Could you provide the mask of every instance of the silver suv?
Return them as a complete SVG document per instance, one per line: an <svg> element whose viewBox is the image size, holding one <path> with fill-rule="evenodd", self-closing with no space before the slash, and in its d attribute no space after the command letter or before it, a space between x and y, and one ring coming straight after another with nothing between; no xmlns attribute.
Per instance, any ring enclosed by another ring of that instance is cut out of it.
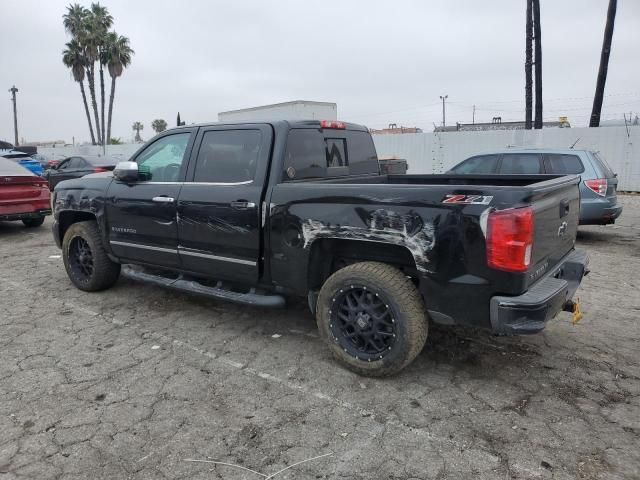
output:
<svg viewBox="0 0 640 480"><path fill-rule="evenodd" d="M618 205L616 191L618 181L617 176L597 152L586 150L560 149L509 149L470 157L446 172L452 174L493 175L498 174L578 174L581 178L580 188L581 198L580 225L604 225L614 223L622 211L622 205Z"/></svg>

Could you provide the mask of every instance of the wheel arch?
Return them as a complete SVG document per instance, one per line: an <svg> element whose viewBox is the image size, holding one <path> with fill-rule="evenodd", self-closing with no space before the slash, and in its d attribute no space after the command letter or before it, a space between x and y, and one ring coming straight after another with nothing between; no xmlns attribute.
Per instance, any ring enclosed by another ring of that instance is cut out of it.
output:
<svg viewBox="0 0 640 480"><path fill-rule="evenodd" d="M85 221L98 221L96 216L93 212L67 210L59 213L57 226L59 238L62 240L66 232L71 225L78 222ZM103 233L100 228L100 225L98 225L99 230L101 231L101 236Z"/></svg>
<svg viewBox="0 0 640 480"><path fill-rule="evenodd" d="M418 280L418 270L414 256L409 248L404 245L379 241L372 241L356 239L332 238L321 238L316 240L309 246L310 252L308 257L307 274L307 286L310 291L318 290L329 276L336 271L350 264L368 261L375 261L395 266L408 276Z"/></svg>

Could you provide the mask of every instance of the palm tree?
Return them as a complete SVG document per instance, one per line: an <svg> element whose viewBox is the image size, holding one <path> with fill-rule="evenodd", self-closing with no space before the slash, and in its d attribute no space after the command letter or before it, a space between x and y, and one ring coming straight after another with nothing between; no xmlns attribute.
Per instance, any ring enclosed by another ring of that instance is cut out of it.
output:
<svg viewBox="0 0 640 480"><path fill-rule="evenodd" d="M166 130L167 126L167 122L163 119L157 119L153 121L151 125L153 129L156 133L160 133Z"/></svg>
<svg viewBox="0 0 640 480"><path fill-rule="evenodd" d="M109 103L107 127L107 139L111 138L112 115L115 92L116 79L121 76L125 68L129 66L131 62L131 58L134 53L130 46L128 38L117 34L116 32L109 32L106 37L105 59L108 70L111 77L111 89Z"/></svg>
<svg viewBox="0 0 640 480"><path fill-rule="evenodd" d="M135 139L133 139L137 142L141 142L143 141L140 135L140 131L144 128L143 124L137 121L133 123L132 128L132 129L136 131Z"/></svg>
<svg viewBox="0 0 640 480"><path fill-rule="evenodd" d="M106 48L106 36L113 23L113 18L109 13L106 7L101 6L99 3L92 3L91 7L89 20L92 24L92 31L96 38L96 42L98 47L98 53L100 80L101 104L101 131L100 135L102 140L102 144L105 144L105 128L105 95L104 72L103 68L107 61L105 52Z"/></svg>
<svg viewBox="0 0 640 480"><path fill-rule="evenodd" d="M72 40L66 44L67 49L63 51L63 62L65 66L71 69L74 80L79 83L90 132L92 144L95 145L96 143L89 110L84 87L85 71L85 61L81 45L79 44L77 40Z"/></svg>
<svg viewBox="0 0 640 480"><path fill-rule="evenodd" d="M70 4L67 8L67 13L63 17L63 24L67 32L73 37L77 37L84 28L85 21L89 13L89 11L84 7L76 3L77 4Z"/></svg>
<svg viewBox="0 0 640 480"><path fill-rule="evenodd" d="M617 0L609 0L605 29L600 62L594 99L590 120L589 127L598 127L600 123L600 119L608 68L609 58L611 49L617 6Z"/></svg>

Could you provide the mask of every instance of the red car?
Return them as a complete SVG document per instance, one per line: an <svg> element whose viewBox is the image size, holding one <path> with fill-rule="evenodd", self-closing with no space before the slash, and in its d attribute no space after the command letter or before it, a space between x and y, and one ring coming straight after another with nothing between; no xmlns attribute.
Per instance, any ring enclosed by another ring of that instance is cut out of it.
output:
<svg viewBox="0 0 640 480"><path fill-rule="evenodd" d="M0 158L0 221L11 221L20 220L28 227L36 227L42 225L46 216L51 214L50 194L47 181L11 160Z"/></svg>

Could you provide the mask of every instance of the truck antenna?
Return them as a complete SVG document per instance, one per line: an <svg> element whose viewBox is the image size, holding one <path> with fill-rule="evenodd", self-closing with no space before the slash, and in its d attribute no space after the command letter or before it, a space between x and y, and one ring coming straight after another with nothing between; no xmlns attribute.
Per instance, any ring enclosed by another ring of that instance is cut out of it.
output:
<svg viewBox="0 0 640 480"><path fill-rule="evenodd" d="M574 143L570 146L570 149L573 149L578 142L580 141L581 137L578 137Z"/></svg>

